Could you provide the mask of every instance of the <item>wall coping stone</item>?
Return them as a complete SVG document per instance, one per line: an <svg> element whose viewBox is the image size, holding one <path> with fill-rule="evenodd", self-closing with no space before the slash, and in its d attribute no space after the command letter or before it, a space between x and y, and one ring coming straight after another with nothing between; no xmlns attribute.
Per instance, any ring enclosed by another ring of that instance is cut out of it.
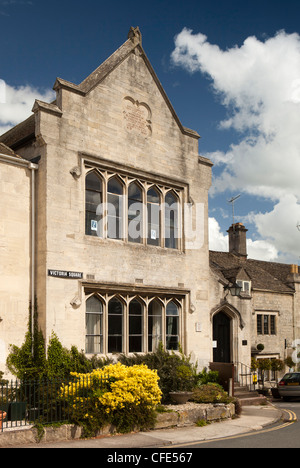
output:
<svg viewBox="0 0 300 468"><path fill-rule="evenodd" d="M182 427L193 426L200 420L205 420L208 422L212 422L227 419L231 419L235 414L235 406L233 403L227 404L198 404L189 402L184 405L166 405L167 412L158 414L156 424L153 430L173 427ZM38 431L34 426L24 426L16 428L8 428L0 432L0 448L5 448L23 445L33 444L37 444L41 441L44 443L59 442L57 441L80 439L82 431L81 427L75 425L67 424L57 427L45 427L43 436L40 441ZM108 436L116 433L115 429L112 425L107 425L95 436Z"/></svg>

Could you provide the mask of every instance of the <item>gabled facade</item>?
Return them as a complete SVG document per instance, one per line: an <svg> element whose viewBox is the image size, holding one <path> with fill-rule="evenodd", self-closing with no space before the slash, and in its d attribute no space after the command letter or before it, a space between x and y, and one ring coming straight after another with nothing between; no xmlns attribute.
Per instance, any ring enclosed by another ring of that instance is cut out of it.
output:
<svg viewBox="0 0 300 468"><path fill-rule="evenodd" d="M202 364L207 365L211 358L208 287L210 274L208 248L208 191L211 184L211 162L198 154L199 134L182 126L143 50L139 28L131 28L127 41L106 61L78 86L58 78L55 83L56 100L49 104L37 100L33 107L34 115L5 134L0 139L25 159L38 162L36 188L35 267L34 293L37 299L39 324L47 340L54 330L65 347L74 345L90 354L109 354L153 351L161 340L167 349L177 350L180 346ZM28 296L24 296L23 324L9 341L18 344L22 342L28 314ZM1 305L4 309L0 331L7 355L9 344L2 332L4 324L10 322L10 304L1 298Z"/></svg>
<svg viewBox="0 0 300 468"><path fill-rule="evenodd" d="M251 366L251 356L257 356L257 343L266 346L260 357L284 358L294 353L294 346L300 334L299 269L290 274L290 266L247 259L246 229L239 223L229 229L229 253L208 251L208 193L211 183L211 161L198 155L199 135L181 124L143 49L139 28L131 28L126 42L78 86L57 77L54 86L57 98L51 103L35 101L32 116L0 137L0 368L4 372L10 344L21 345L27 330L29 303L37 300L39 326L47 340L54 331L65 347L76 346L90 356L153 352L161 341L166 349L177 351L181 347L202 368L212 362L238 362ZM238 297L233 297L227 287L237 283L243 289Z"/></svg>

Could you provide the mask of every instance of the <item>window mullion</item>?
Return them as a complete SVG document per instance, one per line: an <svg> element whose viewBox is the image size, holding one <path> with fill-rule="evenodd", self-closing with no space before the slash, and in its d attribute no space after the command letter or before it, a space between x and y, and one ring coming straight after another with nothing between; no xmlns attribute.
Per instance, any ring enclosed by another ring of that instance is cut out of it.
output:
<svg viewBox="0 0 300 468"><path fill-rule="evenodd" d="M126 354L127 355L129 351L129 312L128 301L128 297L125 305L123 305L123 348L122 352Z"/></svg>
<svg viewBox="0 0 300 468"><path fill-rule="evenodd" d="M162 340L163 348L166 349L166 305L164 300L164 304L162 306L162 333L161 331L162 336Z"/></svg>
<svg viewBox="0 0 300 468"><path fill-rule="evenodd" d="M123 199L122 203L123 207L123 221L122 219L123 227L122 231L123 235L123 240L126 242L128 242L128 177L126 177L124 189L123 187Z"/></svg>
<svg viewBox="0 0 300 468"><path fill-rule="evenodd" d="M108 218L107 195L107 173L106 171L104 175L103 194L103 238L107 238L108 236L107 237L108 231L107 233L108 227Z"/></svg>
<svg viewBox="0 0 300 468"><path fill-rule="evenodd" d="M105 355L108 354L108 298L106 293L105 295L105 303L103 309L103 351Z"/></svg>
<svg viewBox="0 0 300 468"><path fill-rule="evenodd" d="M165 208L165 190L164 188L161 196L160 199L160 208L159 212L160 220L160 228L161 226L160 233L160 246L164 248L165 248L166 243L165 240L166 233L165 228L166 223L165 222L166 211Z"/></svg>
<svg viewBox="0 0 300 468"><path fill-rule="evenodd" d="M148 327L148 313L149 299L150 298L146 297L146 305L144 308L144 346L144 352L147 353L148 351L148 332L149 334Z"/></svg>

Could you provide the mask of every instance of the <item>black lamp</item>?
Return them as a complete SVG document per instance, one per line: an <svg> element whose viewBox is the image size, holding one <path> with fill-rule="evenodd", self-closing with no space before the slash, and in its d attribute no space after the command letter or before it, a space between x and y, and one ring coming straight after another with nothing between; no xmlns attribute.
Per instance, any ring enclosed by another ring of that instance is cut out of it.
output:
<svg viewBox="0 0 300 468"><path fill-rule="evenodd" d="M236 296L240 296L240 295L242 288L241 286L240 286L235 282L233 285L229 286L229 288L231 295L235 297Z"/></svg>
<svg viewBox="0 0 300 468"><path fill-rule="evenodd" d="M237 297L240 296L241 290L242 292L242 287L240 286L235 282L233 284L224 286L224 291L225 291L229 290L231 294L233 297Z"/></svg>

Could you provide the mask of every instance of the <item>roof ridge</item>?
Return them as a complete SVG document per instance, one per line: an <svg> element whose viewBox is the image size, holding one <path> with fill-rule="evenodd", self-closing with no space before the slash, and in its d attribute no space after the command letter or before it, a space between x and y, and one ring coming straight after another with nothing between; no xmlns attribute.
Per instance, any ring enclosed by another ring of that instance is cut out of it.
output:
<svg viewBox="0 0 300 468"><path fill-rule="evenodd" d="M222 276L226 275L226 272L237 271L241 268L243 268L252 281L254 288L261 290L265 289L276 292L291 292L295 289L288 284L287 277L289 264L285 264L277 262L271 262L252 259L244 259L239 262L239 257L229 252L224 252L210 251L210 263L212 268L217 269Z"/></svg>
<svg viewBox="0 0 300 468"><path fill-rule="evenodd" d="M131 27L128 35L128 39L102 63L87 77L78 85L78 88L85 93L90 92L100 82L120 63L127 58L128 55L139 45L144 54L141 43L142 37L138 27L135 28Z"/></svg>
<svg viewBox="0 0 300 468"><path fill-rule="evenodd" d="M128 34L128 39L96 69L77 86L73 86L73 91L87 94L99 84L121 63L136 49L138 49L140 55L143 59L163 97L170 111L177 123L182 133L198 140L200 136L197 131L188 128L183 126L174 109L149 60L142 46L142 35L138 27L131 27ZM67 85L67 82L62 83L62 79L61 84ZM56 81L56 85L60 83Z"/></svg>

